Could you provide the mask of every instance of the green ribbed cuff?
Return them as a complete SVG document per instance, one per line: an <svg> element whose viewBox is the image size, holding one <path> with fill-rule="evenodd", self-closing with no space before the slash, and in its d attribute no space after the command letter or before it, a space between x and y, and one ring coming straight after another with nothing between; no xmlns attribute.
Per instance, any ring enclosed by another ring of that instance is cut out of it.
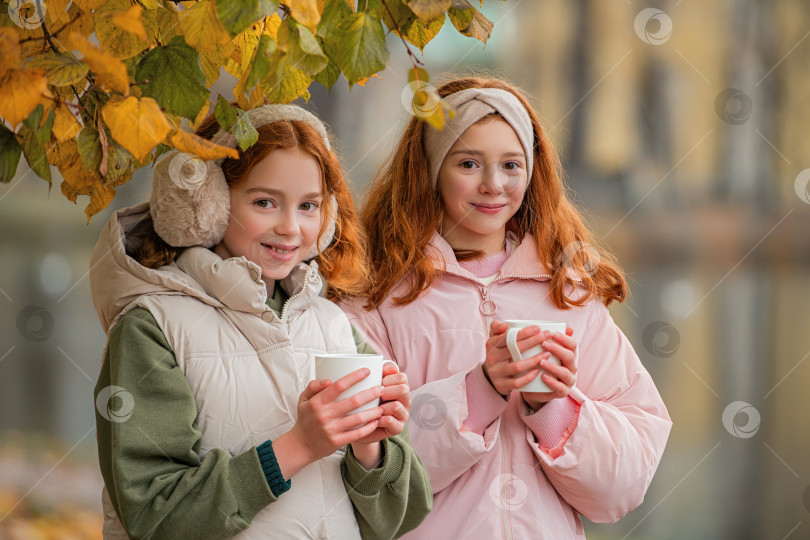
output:
<svg viewBox="0 0 810 540"><path fill-rule="evenodd" d="M346 479L351 486L362 495L370 496L376 494L386 485L392 483L398 479L402 473L404 464L404 452L391 438L383 439L384 460L380 467L370 471L365 469L354 456L350 444L344 459L346 470Z"/></svg>
<svg viewBox="0 0 810 540"><path fill-rule="evenodd" d="M264 475L272 493L277 497L286 492L291 488L291 480L285 481L275 456L272 446L272 441L268 440L256 448Z"/></svg>

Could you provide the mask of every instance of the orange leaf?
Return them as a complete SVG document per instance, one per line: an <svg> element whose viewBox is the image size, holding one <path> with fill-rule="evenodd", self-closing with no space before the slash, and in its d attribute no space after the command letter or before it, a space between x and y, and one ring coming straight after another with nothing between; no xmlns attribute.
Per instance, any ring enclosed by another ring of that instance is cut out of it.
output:
<svg viewBox="0 0 810 540"><path fill-rule="evenodd" d="M102 51L77 32L71 32L70 37L71 46L84 55L84 59L96 75L96 82L97 86L125 95L129 95L129 85L126 65L121 61Z"/></svg>
<svg viewBox="0 0 810 540"><path fill-rule="evenodd" d="M15 29L7 27L0 27L0 74L10 69L18 67L20 60L21 50L19 42L19 35Z"/></svg>
<svg viewBox="0 0 810 540"><path fill-rule="evenodd" d="M126 11L113 13L111 17L113 23L122 29L139 37L140 39L145 41L147 37L145 29L141 20L141 15L142 9L140 5L135 4Z"/></svg>
<svg viewBox="0 0 810 540"><path fill-rule="evenodd" d="M181 130L177 130L170 138L170 142L180 151L196 155L204 160L212 160L227 157L238 159L239 155L236 149L218 145L208 140L191 133Z"/></svg>
<svg viewBox="0 0 810 540"><path fill-rule="evenodd" d="M109 101L102 109L102 116L104 121L109 128L112 136L119 144L125 148L139 161L143 161L144 157L160 142L161 142L172 129L155 100L151 98L143 98L127 97L129 98Z"/></svg>
<svg viewBox="0 0 810 540"><path fill-rule="evenodd" d="M42 103L45 96L50 97L51 93L47 90L47 79L45 75L45 69L12 69L5 72L0 78L0 117L4 118L14 128L34 110L38 104ZM48 105L44 103L47 112Z"/></svg>

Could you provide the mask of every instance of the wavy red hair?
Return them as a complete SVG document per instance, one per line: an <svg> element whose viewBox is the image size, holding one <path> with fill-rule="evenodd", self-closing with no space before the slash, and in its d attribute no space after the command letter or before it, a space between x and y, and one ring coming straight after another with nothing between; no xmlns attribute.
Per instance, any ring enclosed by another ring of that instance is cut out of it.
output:
<svg viewBox="0 0 810 540"><path fill-rule="evenodd" d="M534 165L523 203L506 227L522 239L527 232L534 236L541 260L547 261L552 276L550 284L552 301L560 310L582 305L597 296L606 304L626 299L627 285L624 276L611 254L598 246L568 194L568 189L563 181L558 156L529 101L518 89L499 79L483 77L462 77L447 82L437 89L441 97L470 88L496 88L510 92L522 103L531 120L535 136ZM371 183L360 217L366 231L370 276L363 293L369 309L380 305L403 279L409 280L405 292L392 300L399 305L409 304L430 287L437 274L434 262L438 254L431 249L430 240L442 223L443 204L430 176L428 158L424 146L426 123L413 117L407 126L392 156ZM593 246L564 255L564 249L570 245ZM575 282L568 273L569 268L581 277L581 282ZM576 284L580 289L576 293L572 287Z"/></svg>

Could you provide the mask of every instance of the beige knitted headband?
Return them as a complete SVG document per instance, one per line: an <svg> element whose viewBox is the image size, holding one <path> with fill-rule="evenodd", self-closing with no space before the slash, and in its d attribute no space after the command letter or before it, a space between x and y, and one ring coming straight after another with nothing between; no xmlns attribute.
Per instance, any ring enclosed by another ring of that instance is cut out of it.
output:
<svg viewBox="0 0 810 540"><path fill-rule="evenodd" d="M528 177L531 177L533 162L534 134L531 120L525 108L515 95L505 90L490 88L471 88L445 96L442 100L455 110L455 116L447 120L443 130L439 131L431 127L426 127L425 146L428 156L431 176L434 186L437 185L439 171L446 155L459 137L471 126L486 116L496 112L514 129L523 147L526 156Z"/></svg>

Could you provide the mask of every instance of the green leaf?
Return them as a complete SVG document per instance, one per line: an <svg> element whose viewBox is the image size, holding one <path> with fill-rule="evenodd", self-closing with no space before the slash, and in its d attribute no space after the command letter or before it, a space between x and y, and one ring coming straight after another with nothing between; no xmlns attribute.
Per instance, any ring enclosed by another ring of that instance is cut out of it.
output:
<svg viewBox="0 0 810 540"><path fill-rule="evenodd" d="M261 81L266 78L271 69L270 59L277 48L276 42L269 35L262 35L256 49L254 61L247 79L245 87L246 90L251 90Z"/></svg>
<svg viewBox="0 0 810 540"><path fill-rule="evenodd" d="M39 176L44 179L50 184L52 183L49 165L47 161L45 147L39 140L34 130L25 125L19 128L19 133L22 137L22 145L23 153L31 169Z"/></svg>
<svg viewBox="0 0 810 540"><path fill-rule="evenodd" d="M240 148L244 151L257 142L258 138L258 133L256 129L252 124L244 111L229 104L222 96L218 96L214 111L216 120L220 125L222 129L234 135Z"/></svg>
<svg viewBox="0 0 810 540"><path fill-rule="evenodd" d="M93 125L87 124L80 132L77 137L77 141L78 151L84 168L89 171L98 171L102 159L103 153L98 131Z"/></svg>
<svg viewBox="0 0 810 540"><path fill-rule="evenodd" d="M330 44L335 44L335 40L329 40L326 36L334 35L334 31L337 27L340 21L353 14L352 10L347 4L345 0L326 0L321 18L318 25L316 34Z"/></svg>
<svg viewBox="0 0 810 540"><path fill-rule="evenodd" d="M340 36L337 27L340 21L354 14L345 0L326 0L323 13L317 29L316 35L321 39L322 50L329 59L327 66L312 79L330 89L336 83L340 75L341 70L336 61L341 47Z"/></svg>
<svg viewBox="0 0 810 540"><path fill-rule="evenodd" d="M287 58L291 66L301 70L306 74L311 77L322 71L327 66L329 59L324 53L314 34L307 28L301 25L292 24L290 30L289 40L287 44Z"/></svg>
<svg viewBox="0 0 810 540"><path fill-rule="evenodd" d="M35 108L23 122L25 126L32 130L39 144L43 146L50 140L53 126L55 119L55 112L53 108L49 110L49 114L44 124L42 126L42 117L44 113L44 107L40 104Z"/></svg>
<svg viewBox="0 0 810 540"><path fill-rule="evenodd" d="M326 67L312 78L314 81L319 83L326 87L330 92L332 87L337 81L341 72L337 64L330 57Z"/></svg>
<svg viewBox="0 0 810 540"><path fill-rule="evenodd" d="M338 32L341 38L341 47L337 55L336 62L346 77L351 88L358 80L366 78L385 68L389 59L389 53L386 46L384 33L380 19L372 12L362 12L349 15L339 23Z"/></svg>
<svg viewBox="0 0 810 540"><path fill-rule="evenodd" d="M425 47L440 31L446 18L444 11L432 19L426 21L419 18L411 9L412 3L406 4L404 0L387 0L388 10L381 8L382 19L388 28L396 34L401 36L406 40L419 48L423 52ZM393 18L388 14L389 10Z"/></svg>
<svg viewBox="0 0 810 540"><path fill-rule="evenodd" d="M446 19L445 14L426 23L420 19L415 19L408 28L404 30L403 38L414 45L419 48L421 52L424 52L424 48L439 32L443 26Z"/></svg>
<svg viewBox="0 0 810 540"><path fill-rule="evenodd" d="M167 45L154 48L139 61L135 69L135 80L142 83L143 97L152 97L168 113L194 120L210 96L205 84L205 77L201 67L199 53L187 44L182 36L177 36Z"/></svg>
<svg viewBox="0 0 810 540"><path fill-rule="evenodd" d="M15 175L22 151L22 147L18 142L13 132L9 130L0 122L0 183L9 183Z"/></svg>
<svg viewBox="0 0 810 540"><path fill-rule="evenodd" d="M66 54L49 51L35 58L27 64L33 68L42 68L46 70L45 74L48 80L49 84L56 86L66 86L77 83L83 79L89 71L89 67L86 63Z"/></svg>
<svg viewBox="0 0 810 540"><path fill-rule="evenodd" d="M232 37L238 34L253 23L263 18L272 14L279 6L279 0L217 0L216 3L218 19Z"/></svg>
<svg viewBox="0 0 810 540"><path fill-rule="evenodd" d="M263 94L273 103L284 104L293 101L299 97L303 97L307 101L310 95L307 89L313 80L301 71L290 66L287 61L284 53L277 51L270 63L277 65L276 69L262 86ZM278 58L277 63L274 58Z"/></svg>
<svg viewBox="0 0 810 540"><path fill-rule="evenodd" d="M258 133L245 112L240 109L236 109L237 113L237 121L233 127L233 133L241 150L245 151L258 141Z"/></svg>
<svg viewBox="0 0 810 540"><path fill-rule="evenodd" d="M128 181L132 176L131 164L133 160L132 154L115 141L112 138L107 129L107 141L111 141L108 147L107 174L104 177L105 183L111 186L118 186Z"/></svg>
<svg viewBox="0 0 810 540"><path fill-rule="evenodd" d="M221 95L218 95L214 111L216 119L222 129L226 131L230 132L237 119L236 109L229 104Z"/></svg>
<svg viewBox="0 0 810 540"><path fill-rule="evenodd" d="M417 18L413 11L405 4L404 0L387 0L386 4L388 8L382 7L380 10L383 22L391 31L402 30L409 27L413 21Z"/></svg>
<svg viewBox="0 0 810 540"><path fill-rule="evenodd" d="M463 4L469 7L459 8L451 8L448 12L451 21L458 31L467 36L476 38L486 44L494 25L476 9L465 0Z"/></svg>

